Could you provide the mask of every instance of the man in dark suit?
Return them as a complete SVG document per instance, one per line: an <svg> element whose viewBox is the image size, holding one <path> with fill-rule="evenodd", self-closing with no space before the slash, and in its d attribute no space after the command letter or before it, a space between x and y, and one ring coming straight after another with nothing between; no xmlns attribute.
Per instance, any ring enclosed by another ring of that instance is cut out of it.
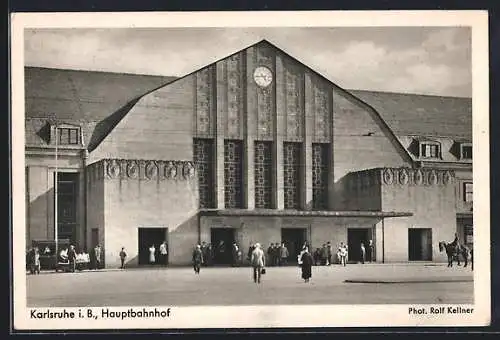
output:
<svg viewBox="0 0 500 340"><path fill-rule="evenodd" d="M68 258L70 270L71 272L75 272L76 266L76 253L74 245L70 245L70 247L68 251Z"/></svg>
<svg viewBox="0 0 500 340"><path fill-rule="evenodd" d="M192 257L193 267L195 274L199 274L200 272L201 265L203 262L203 256L202 252L201 247L200 245L196 245L195 249L193 251Z"/></svg>

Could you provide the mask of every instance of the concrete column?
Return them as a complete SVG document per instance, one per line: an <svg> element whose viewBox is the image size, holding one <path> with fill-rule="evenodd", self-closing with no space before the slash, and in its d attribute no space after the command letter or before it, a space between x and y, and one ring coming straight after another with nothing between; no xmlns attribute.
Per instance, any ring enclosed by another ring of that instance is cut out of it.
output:
<svg viewBox="0 0 500 340"><path fill-rule="evenodd" d="M305 82L304 86L305 92L304 99L305 97L305 114L303 123L304 129L302 153L301 157L302 159L302 179L301 193L302 191L301 200L301 208L305 210L310 210L312 206L312 137L314 133L314 99L313 86L309 72L305 72L304 80Z"/></svg>
<svg viewBox="0 0 500 340"><path fill-rule="evenodd" d="M31 244L32 239L45 239L52 235L50 232L53 228L53 219L51 218L53 214L53 193L50 189L49 184L50 177L53 173L49 171L46 167L36 166L31 166L27 168L27 205L26 209L27 213L27 227L30 239L26 240Z"/></svg>
<svg viewBox="0 0 500 340"><path fill-rule="evenodd" d="M285 72L282 57L278 54L276 58L276 73L275 77L276 89L276 107L274 139L273 156L274 164L273 179L274 207L277 209L284 209L284 191L283 146L285 130L286 105L285 100L286 100L285 85Z"/></svg>
<svg viewBox="0 0 500 340"><path fill-rule="evenodd" d="M384 241L383 228L384 230L384 221L382 220L376 224L375 227L375 232L373 238L373 239L375 246L375 252L376 262L380 262L381 263L384 259L383 249L384 245L383 243Z"/></svg>
<svg viewBox="0 0 500 340"><path fill-rule="evenodd" d="M216 67L216 124L215 152L214 156L215 162L215 182L215 205L217 209L225 209L224 170L224 136L225 132L224 126L225 114L227 106L226 68L225 60L217 62Z"/></svg>
<svg viewBox="0 0 500 340"><path fill-rule="evenodd" d="M244 164L243 174L244 180L244 203L244 207L248 209L255 209L255 187L254 164L254 144L256 139L258 114L256 85L253 80L253 73L255 68L254 61L254 53L256 53L254 48L249 48L244 55L246 66L245 86L246 94L246 100L244 112Z"/></svg>

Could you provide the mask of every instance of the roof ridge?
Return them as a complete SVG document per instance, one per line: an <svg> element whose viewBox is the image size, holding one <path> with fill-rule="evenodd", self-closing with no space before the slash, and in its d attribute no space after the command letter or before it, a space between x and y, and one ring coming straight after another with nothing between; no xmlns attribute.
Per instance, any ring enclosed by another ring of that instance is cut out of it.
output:
<svg viewBox="0 0 500 340"><path fill-rule="evenodd" d="M39 66L25 65L24 68L56 71L65 72L91 73L102 74L110 74L123 75L132 76L145 77L168 78L173 78L177 79L180 76L168 75L163 75L149 74L139 73L119 72L111 71L95 70L71 68L59 68L53 67Z"/></svg>

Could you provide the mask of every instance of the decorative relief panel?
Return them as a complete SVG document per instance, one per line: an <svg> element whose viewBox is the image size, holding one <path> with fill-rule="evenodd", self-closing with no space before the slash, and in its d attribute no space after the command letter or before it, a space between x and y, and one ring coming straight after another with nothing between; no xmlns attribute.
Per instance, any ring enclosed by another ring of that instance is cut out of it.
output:
<svg viewBox="0 0 500 340"><path fill-rule="evenodd" d="M134 179L138 177L139 175L139 167L136 161L130 161L127 165L126 169L128 177Z"/></svg>
<svg viewBox="0 0 500 340"><path fill-rule="evenodd" d="M274 105L273 90L275 86L275 80L272 84L266 87L261 87L257 86L257 110L258 114L257 129L257 136L261 139L273 139L273 121ZM275 72L274 61L274 51L270 48L266 46L259 46L256 50L254 64L257 66L265 66L272 70L273 74Z"/></svg>
<svg viewBox="0 0 500 340"><path fill-rule="evenodd" d="M273 169L272 142L264 142L256 141L255 144L254 158L255 156L254 165L255 174L254 176L255 204L255 208L272 208L272 175Z"/></svg>
<svg viewBox="0 0 500 340"><path fill-rule="evenodd" d="M297 143L285 142L283 145L283 169L284 191L284 209L298 209L300 205L300 162L301 144Z"/></svg>
<svg viewBox="0 0 500 340"><path fill-rule="evenodd" d="M136 160L114 159L106 159L98 162L104 166L104 176L108 179L121 179L144 180L190 180L194 178L196 174L194 163L190 161L174 161L152 160Z"/></svg>
<svg viewBox="0 0 500 340"><path fill-rule="evenodd" d="M329 159L328 155L329 151L329 144L312 144L312 183L313 205L313 209L318 210L328 209L328 169Z"/></svg>
<svg viewBox="0 0 500 340"><path fill-rule="evenodd" d="M229 138L241 138L241 126L243 106L243 100L242 59L241 54L237 54L230 57L226 60L227 96L227 101L226 136Z"/></svg>
<svg viewBox="0 0 500 340"><path fill-rule="evenodd" d="M197 72L195 76L196 101L195 110L195 118L196 124L195 135L206 136L213 136L214 124L212 111L212 71L210 66Z"/></svg>
<svg viewBox="0 0 500 340"><path fill-rule="evenodd" d="M329 91L329 87L325 84L321 83L317 81L313 88L313 99L314 107L313 105L314 119L314 140L319 141L330 141L330 110L329 97L330 99Z"/></svg>
<svg viewBox="0 0 500 340"><path fill-rule="evenodd" d="M432 186L441 185L448 185L452 183L455 175L453 171L446 170L428 169L392 168L384 168L382 171L382 175L383 183L387 185L428 185Z"/></svg>
<svg viewBox="0 0 500 340"><path fill-rule="evenodd" d="M243 208L243 173L242 169L243 151L243 145L241 141L233 140L226 140L224 144L224 182L225 208Z"/></svg>
<svg viewBox="0 0 500 340"><path fill-rule="evenodd" d="M288 140L297 141L302 141L303 137L303 123L304 111L302 102L303 92L303 75L298 68L293 65L286 65L285 78L285 91L286 113L286 136Z"/></svg>

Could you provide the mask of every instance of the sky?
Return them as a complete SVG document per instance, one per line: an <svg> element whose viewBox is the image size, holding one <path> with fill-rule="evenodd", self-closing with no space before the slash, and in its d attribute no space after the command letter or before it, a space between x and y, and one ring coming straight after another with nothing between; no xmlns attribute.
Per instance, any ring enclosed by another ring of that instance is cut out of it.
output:
<svg viewBox="0 0 500 340"><path fill-rule="evenodd" d="M287 28L174 28L30 29L25 29L25 65L42 67L170 76L183 76L257 42L265 39L343 88L350 89L464 97L472 97L471 30L466 27L301 27Z"/></svg>

